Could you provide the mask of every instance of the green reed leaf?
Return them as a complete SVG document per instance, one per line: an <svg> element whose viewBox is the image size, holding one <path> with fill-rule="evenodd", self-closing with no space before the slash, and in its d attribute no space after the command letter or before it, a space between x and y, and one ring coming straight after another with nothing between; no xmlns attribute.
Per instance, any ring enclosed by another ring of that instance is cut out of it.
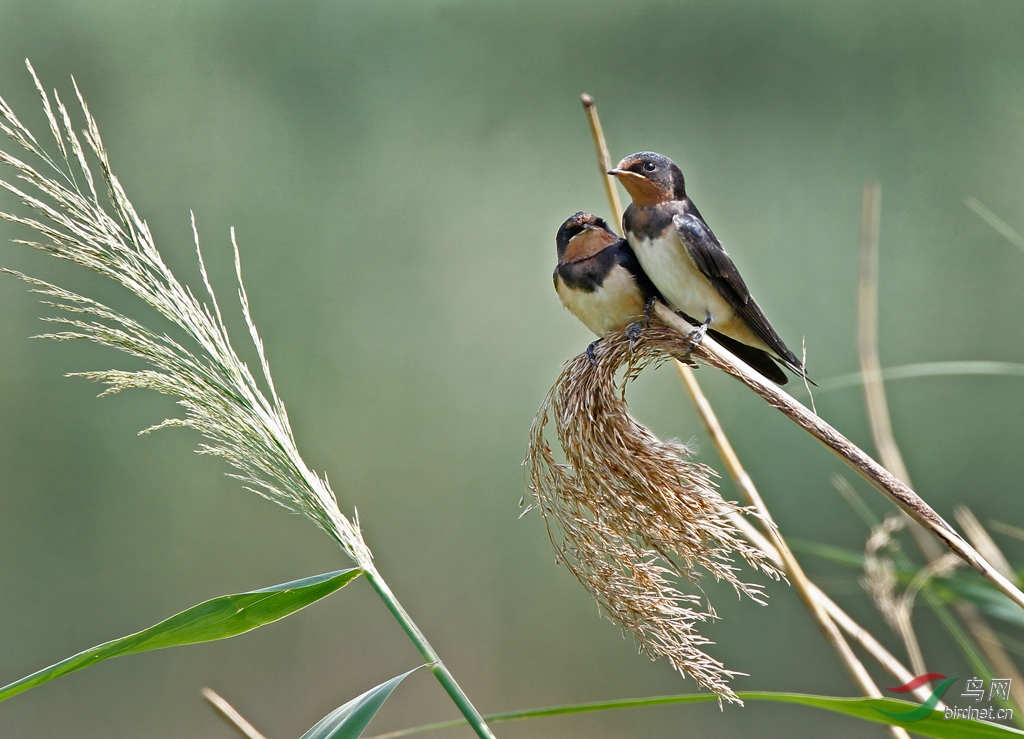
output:
<svg viewBox="0 0 1024 739"><path fill-rule="evenodd" d="M67 674L93 665L110 658L170 647L207 642L236 636L285 617L331 594L362 574L362 569L353 568L313 576L254 591L217 597L194 606L142 631L96 646L25 677L0 689L0 701Z"/></svg>
<svg viewBox="0 0 1024 739"><path fill-rule="evenodd" d="M1023 731L983 721L966 719L946 720L943 711L936 710L919 720L903 721L886 714L908 713L920 708L919 704L888 698L844 698L803 694L767 692L737 692L737 696L741 701L787 703L808 706L860 719L869 722L903 727L914 734L935 739L1007 739L1014 736L1024 736ZM489 723L585 713L609 710L676 704L699 703L717 701L718 697L713 694L687 694L569 705L491 715L483 717ZM450 721L420 726L381 735L368 739L396 739L433 730L464 725L466 721Z"/></svg>
<svg viewBox="0 0 1024 739"><path fill-rule="evenodd" d="M393 678L369 690L331 712L305 733L301 739L357 739L398 684L413 672L427 665L420 666Z"/></svg>

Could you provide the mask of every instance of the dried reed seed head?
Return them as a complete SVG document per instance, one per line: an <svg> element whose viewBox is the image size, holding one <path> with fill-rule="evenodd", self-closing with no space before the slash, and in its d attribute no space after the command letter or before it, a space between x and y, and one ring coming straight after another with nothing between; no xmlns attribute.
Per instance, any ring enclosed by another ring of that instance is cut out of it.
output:
<svg viewBox="0 0 1024 739"><path fill-rule="evenodd" d="M898 580L893 560L887 550L898 545L893 535L904 527L904 518L892 514L881 523L872 528L865 545L864 575L860 582L871 598L877 610L889 626L895 630L899 629L902 621L906 619L905 607L896 590Z"/></svg>
<svg viewBox="0 0 1024 739"><path fill-rule="evenodd" d="M725 516L734 511L750 512L724 500L715 488L713 469L688 459L692 451L682 443L661 440L630 416L624 388L645 368L675 356L685 358L688 342L677 331L655 322L638 333L622 332L605 337L594 348L596 367L585 353L567 362L534 420L526 463L536 506L541 510L559 561L569 568L611 619L636 637L642 652L653 658L666 657L675 668L726 700L739 702L727 682L735 674L698 648L711 642L696 630L696 623L717 617L702 594L686 593L676 587L681 577L695 585L705 572L732 585L736 591L764 604L761 586L739 580L735 554L776 580L781 576L760 551L748 543ZM557 460L544 432L551 419L564 462Z"/></svg>
<svg viewBox="0 0 1024 739"><path fill-rule="evenodd" d="M909 629L913 607L918 593L935 577L948 577L954 574L956 569L966 564L955 552L946 552L920 569L902 593L897 592L898 579L894 562L890 552L900 547L894 536L896 532L904 528L907 520L905 516L893 514L872 529L865 546L864 575L860 582L872 599L876 608L888 625L898 633L902 629Z"/></svg>

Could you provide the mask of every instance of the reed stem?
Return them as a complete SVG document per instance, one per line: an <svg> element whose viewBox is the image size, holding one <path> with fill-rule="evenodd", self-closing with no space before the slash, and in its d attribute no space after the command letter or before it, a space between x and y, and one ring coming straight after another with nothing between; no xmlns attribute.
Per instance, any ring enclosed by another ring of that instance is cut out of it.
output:
<svg viewBox="0 0 1024 739"><path fill-rule="evenodd" d="M383 602L422 656L438 681L480 739L496 739L480 714L463 691L422 632L412 619L373 566L364 569L364 575Z"/></svg>

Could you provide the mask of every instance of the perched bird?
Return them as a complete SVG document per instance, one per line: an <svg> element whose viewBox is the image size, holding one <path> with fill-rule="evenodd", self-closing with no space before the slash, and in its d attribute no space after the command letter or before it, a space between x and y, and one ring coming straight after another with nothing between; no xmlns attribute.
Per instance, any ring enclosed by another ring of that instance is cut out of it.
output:
<svg viewBox="0 0 1024 739"><path fill-rule="evenodd" d="M645 306L650 299L658 296L657 290L643 271L627 241L613 233L603 219L587 212L577 212L562 224L556 235L557 263L553 276L555 288L564 306L598 337L621 330L645 318Z"/></svg>
<svg viewBox="0 0 1024 739"><path fill-rule="evenodd" d="M611 231L604 220L590 213L578 212L561 224L556 236L558 262L553 275L555 288L564 306L598 337L636 325L645 320L647 304L654 299L665 301L641 266L628 242ZM787 380L765 352L743 344L712 329L708 332L730 351L770 378L783 383ZM588 356L595 362L593 351L596 340L587 349Z"/></svg>
<svg viewBox="0 0 1024 739"><path fill-rule="evenodd" d="M665 156L651 152L642 152L625 157L609 174L616 176L633 198L623 217L623 229L637 259L670 307L704 322L700 328L733 339L725 346L766 377L779 384L787 383L787 376L772 360L776 361L801 377L807 378L802 363L784 343L752 296L734 264L686 193L683 174L677 165ZM730 344L743 346L744 352L736 352Z"/></svg>

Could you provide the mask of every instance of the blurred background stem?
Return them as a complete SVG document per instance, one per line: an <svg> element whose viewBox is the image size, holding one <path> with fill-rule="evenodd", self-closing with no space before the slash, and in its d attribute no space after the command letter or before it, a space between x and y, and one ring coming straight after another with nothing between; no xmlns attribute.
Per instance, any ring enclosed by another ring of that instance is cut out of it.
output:
<svg viewBox="0 0 1024 739"><path fill-rule="evenodd" d="M878 305L881 186L877 181L868 181L862 186L860 234L858 294L858 352L866 405L873 440L881 462L889 471L909 486L912 485L909 472L895 437L881 370L879 347L879 314ZM1024 728L1024 680L977 606L959 598L952 607L972 638L973 644L983 657L988 678L997 677L1011 680L1010 703L1014 711L1014 723ZM971 543L1010 582L1017 580L1005 557L974 516L965 510L957 519ZM928 564L933 565L944 553L935 540L907 515L911 535ZM933 592L925 589L923 594L926 602L945 625L950 622L946 607ZM917 639L908 616L906 627L900 630L910 655L921 654ZM923 662L914 671L926 673Z"/></svg>
<svg viewBox="0 0 1024 739"><path fill-rule="evenodd" d="M225 699L209 687L204 687L200 693L225 721L231 727L246 739L266 739L266 737L261 733L246 719Z"/></svg>

